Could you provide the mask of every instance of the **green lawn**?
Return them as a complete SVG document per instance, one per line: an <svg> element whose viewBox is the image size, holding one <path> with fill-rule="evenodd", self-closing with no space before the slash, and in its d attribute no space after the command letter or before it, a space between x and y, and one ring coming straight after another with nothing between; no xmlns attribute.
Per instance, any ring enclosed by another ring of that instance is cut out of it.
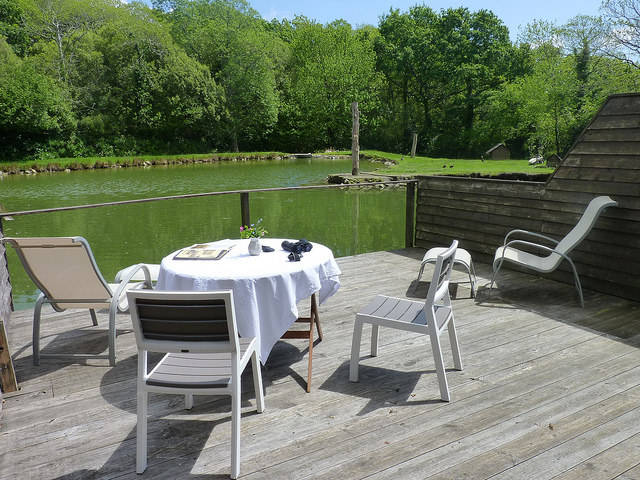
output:
<svg viewBox="0 0 640 480"><path fill-rule="evenodd" d="M375 173L396 175L431 174L466 175L472 174L487 175L495 175L503 173L547 174L553 172L553 168L529 166L527 160L495 160L435 158L419 156L413 158L404 155L373 150L365 150L360 153L369 158L381 161L392 160L395 164L387 167L381 162ZM219 161L239 159L271 159L288 155L281 152L242 152L240 153L222 153L167 155L140 155L120 157L63 158L0 163L0 171L9 172L17 172L28 169L43 170L63 170L67 168L74 170L89 168L102 168L116 165L127 166L141 166L145 164L165 164ZM351 151L337 151L329 154L342 155L350 155Z"/></svg>
<svg viewBox="0 0 640 480"><path fill-rule="evenodd" d="M360 152L369 158L388 159L398 163L392 166L381 166L375 173L390 174L434 174L465 175L469 174L492 175L506 173L551 174L555 169L541 166L534 167L528 164L528 160L493 160L436 158L417 156L413 159L409 156L370 150ZM343 152L349 154L351 152Z"/></svg>

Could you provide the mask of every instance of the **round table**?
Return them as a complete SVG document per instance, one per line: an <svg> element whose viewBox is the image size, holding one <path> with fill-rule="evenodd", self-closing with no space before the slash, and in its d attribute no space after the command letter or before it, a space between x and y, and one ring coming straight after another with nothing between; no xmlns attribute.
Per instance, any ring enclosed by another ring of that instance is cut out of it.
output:
<svg viewBox="0 0 640 480"><path fill-rule="evenodd" d="M303 253L300 261L292 262L288 260L289 253L281 248L282 239L264 238L261 244L275 248L274 252L264 252L256 256L248 255L248 239L211 242L210 246L220 248L233 245L230 251L219 260L199 259L174 259L182 249L172 253L162 260L156 289L171 291L200 291L233 290L236 320L239 334L246 337L256 336L261 362L265 363L273 346L299 317L297 303L315 293L320 304L338 291L340 285L339 276L341 272L330 249L315 242L311 251Z"/></svg>

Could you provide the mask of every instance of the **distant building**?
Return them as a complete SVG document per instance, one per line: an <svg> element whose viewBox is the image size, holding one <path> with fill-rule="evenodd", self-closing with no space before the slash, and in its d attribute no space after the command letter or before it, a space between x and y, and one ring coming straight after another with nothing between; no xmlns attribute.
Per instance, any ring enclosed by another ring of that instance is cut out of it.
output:
<svg viewBox="0 0 640 480"><path fill-rule="evenodd" d="M550 155L546 158L546 165L549 167L557 168L561 164L562 160L560 156L555 153Z"/></svg>
<svg viewBox="0 0 640 480"><path fill-rule="evenodd" d="M486 151L484 155L486 159L501 160L505 160L510 159L510 152L504 143L499 143L490 149Z"/></svg>

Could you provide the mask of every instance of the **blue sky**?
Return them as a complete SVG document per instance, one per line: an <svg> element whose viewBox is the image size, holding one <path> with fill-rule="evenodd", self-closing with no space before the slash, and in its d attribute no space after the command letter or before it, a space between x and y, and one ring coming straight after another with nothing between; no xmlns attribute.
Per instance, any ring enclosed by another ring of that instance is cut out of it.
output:
<svg viewBox="0 0 640 480"><path fill-rule="evenodd" d="M476 0L456 1L438 0L427 2L416 0L330 0L301 1L289 0L249 0L252 7L268 20L275 18L292 18L298 13L322 23L327 23L339 18L346 20L353 26L365 24L377 25L379 17L388 12L391 7L406 11L413 5L424 3L434 9L465 7L471 10L487 9L493 11L509 28L512 40L516 40L519 26L523 26L535 19L546 19L562 24L577 14L598 15L601 0L566 1L562 0L538 0L522 1Z"/></svg>

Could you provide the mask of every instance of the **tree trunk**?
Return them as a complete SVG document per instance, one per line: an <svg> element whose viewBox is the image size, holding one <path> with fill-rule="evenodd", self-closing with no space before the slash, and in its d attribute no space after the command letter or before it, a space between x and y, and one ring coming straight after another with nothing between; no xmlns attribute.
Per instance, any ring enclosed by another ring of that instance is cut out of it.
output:
<svg viewBox="0 0 640 480"><path fill-rule="evenodd" d="M415 131L412 135L412 139L411 156L412 158L415 157L417 145L418 134Z"/></svg>
<svg viewBox="0 0 640 480"><path fill-rule="evenodd" d="M238 153L239 152L238 139L236 131L234 130L231 135L232 146L232 150L234 153Z"/></svg>
<svg viewBox="0 0 640 480"><path fill-rule="evenodd" d="M558 110L557 106L558 105L554 106L555 134L556 151L558 155L561 155L560 150L559 129L559 120L558 115L559 117Z"/></svg>
<svg viewBox="0 0 640 480"><path fill-rule="evenodd" d="M402 137L402 144L404 147L405 136L409 129L409 122L408 99L408 79L404 78L402 89L402 123L401 127L402 129L401 133Z"/></svg>
<svg viewBox="0 0 640 480"><path fill-rule="evenodd" d="M464 128L469 131L473 128L474 107L473 90L473 85L469 82L467 83L466 102L463 121L464 123Z"/></svg>
<svg viewBox="0 0 640 480"><path fill-rule="evenodd" d="M67 70L63 44L63 38L60 30L60 26L57 22L53 25L56 31L56 40L55 40L60 58L60 76L62 81L66 84L67 82Z"/></svg>

